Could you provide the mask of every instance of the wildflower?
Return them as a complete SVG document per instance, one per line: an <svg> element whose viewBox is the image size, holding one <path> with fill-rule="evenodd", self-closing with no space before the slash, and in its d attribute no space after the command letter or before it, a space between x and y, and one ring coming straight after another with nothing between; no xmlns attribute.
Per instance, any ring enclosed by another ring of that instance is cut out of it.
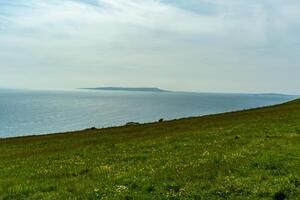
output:
<svg viewBox="0 0 300 200"><path fill-rule="evenodd" d="M128 187L123 185L118 185L116 190L118 193L122 193L127 191L128 189Z"/></svg>

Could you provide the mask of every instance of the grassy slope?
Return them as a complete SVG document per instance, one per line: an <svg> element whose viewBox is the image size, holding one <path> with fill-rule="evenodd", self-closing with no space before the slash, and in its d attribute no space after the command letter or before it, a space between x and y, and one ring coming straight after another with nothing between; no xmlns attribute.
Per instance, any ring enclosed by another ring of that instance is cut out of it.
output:
<svg viewBox="0 0 300 200"><path fill-rule="evenodd" d="M0 199L76 199L152 199L267 199L285 197L292 199L300 198L300 100L285 104L267 108L210 116L177 120L168 122L79 132L64 134L8 139L0 140Z"/></svg>

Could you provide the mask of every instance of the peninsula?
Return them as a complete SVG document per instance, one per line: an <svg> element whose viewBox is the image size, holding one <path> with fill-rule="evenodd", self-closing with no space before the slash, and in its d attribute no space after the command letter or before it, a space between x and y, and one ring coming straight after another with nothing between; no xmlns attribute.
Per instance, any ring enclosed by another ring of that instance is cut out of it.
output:
<svg viewBox="0 0 300 200"><path fill-rule="evenodd" d="M167 90L163 90L159 88L153 87L96 87L94 88L80 88L80 89L97 90L114 91L126 91L143 92L171 92Z"/></svg>

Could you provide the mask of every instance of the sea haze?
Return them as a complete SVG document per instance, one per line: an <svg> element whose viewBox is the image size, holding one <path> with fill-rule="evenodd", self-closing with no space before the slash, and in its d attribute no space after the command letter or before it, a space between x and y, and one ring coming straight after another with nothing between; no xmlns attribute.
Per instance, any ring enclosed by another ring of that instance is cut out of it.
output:
<svg viewBox="0 0 300 200"><path fill-rule="evenodd" d="M162 118L168 120L192 116L196 116L226 112L258 107L282 103L297 98L294 96L267 94L260 95L242 94L224 94L202 93L164 92L112 91L84 90L56 91L41 91L19 90L0 90L0 137L9 137L70 131L83 129L91 127L105 127L122 125L132 121L142 123L156 121Z"/></svg>

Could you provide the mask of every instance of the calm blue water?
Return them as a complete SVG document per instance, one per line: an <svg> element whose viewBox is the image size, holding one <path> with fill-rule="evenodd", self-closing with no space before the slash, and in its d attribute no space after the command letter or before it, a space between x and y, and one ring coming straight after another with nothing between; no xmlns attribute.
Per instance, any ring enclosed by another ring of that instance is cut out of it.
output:
<svg viewBox="0 0 300 200"><path fill-rule="evenodd" d="M271 95L220 94L192 93L161 93L101 91L78 90L66 91L40 91L18 90L0 90L0 137L7 137L58 132L83 129L90 127L104 127L120 125L130 121L145 122L155 121L161 118L167 119L171 119L225 112L257 107L285 102L296 97L291 96Z"/></svg>

